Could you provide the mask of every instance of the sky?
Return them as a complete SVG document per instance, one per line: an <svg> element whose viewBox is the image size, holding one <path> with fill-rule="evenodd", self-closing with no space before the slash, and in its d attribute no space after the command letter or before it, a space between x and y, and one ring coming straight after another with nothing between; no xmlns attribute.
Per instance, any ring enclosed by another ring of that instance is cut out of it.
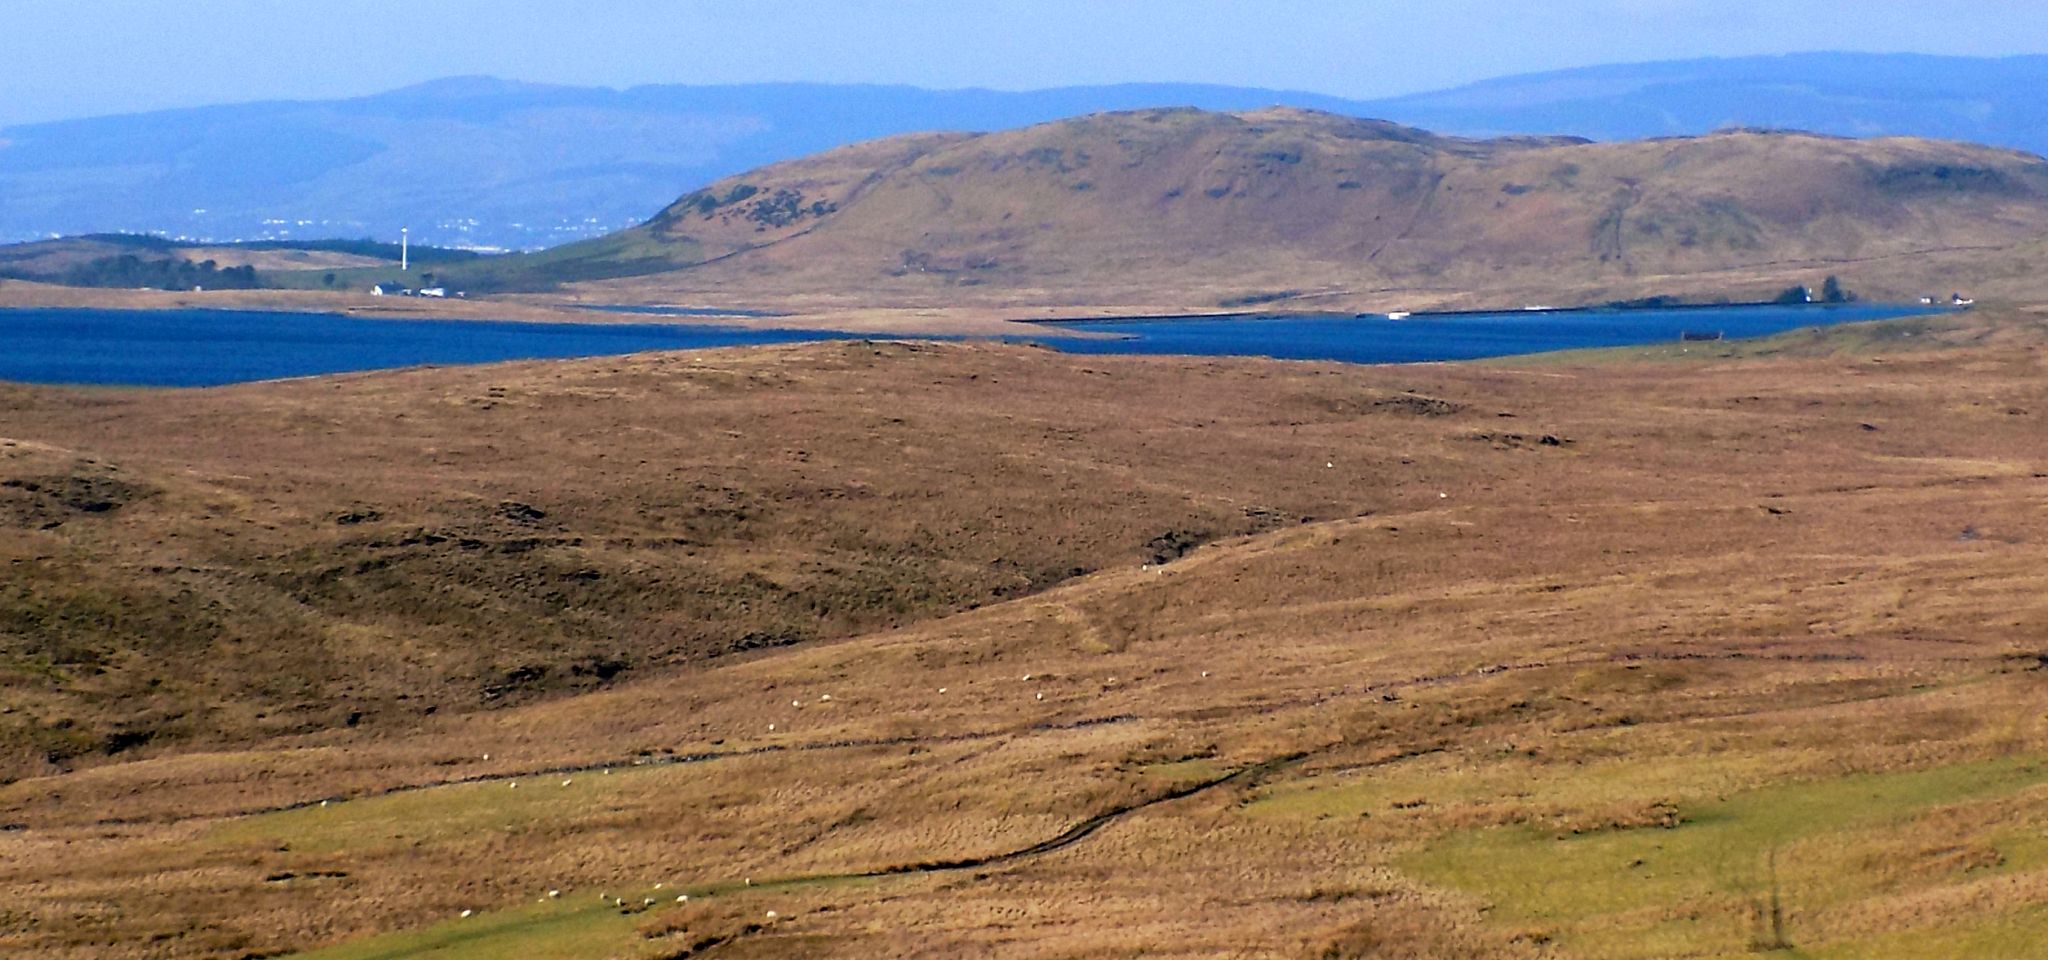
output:
<svg viewBox="0 0 2048 960"><path fill-rule="evenodd" d="M1362 99L1435 89L1502 75L1613 62L1834 50L1992 56L2048 52L2048 4L2034 0L1158 0L146 0L0 0L0 125L208 103L363 95L445 76L484 74L527 81L610 86L786 81L898 83L928 87L1021 89L1133 81L1188 81L1313 91Z"/></svg>

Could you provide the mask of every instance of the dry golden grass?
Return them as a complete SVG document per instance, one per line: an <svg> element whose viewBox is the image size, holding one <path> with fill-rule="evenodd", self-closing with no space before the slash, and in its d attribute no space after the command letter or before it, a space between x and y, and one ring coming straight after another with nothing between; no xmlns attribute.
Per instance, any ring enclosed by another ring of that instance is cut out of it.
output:
<svg viewBox="0 0 2048 960"><path fill-rule="evenodd" d="M1775 857L1784 933L1804 956L2029 958L2048 925L2048 465L2048 354L2023 338L1997 346L1671 363L1365 368L1245 361L1073 358L1020 348L831 346L366 376L175 395L9 394L4 432L35 462L86 455L162 490L132 514L65 522L65 550L135 551L140 530L179 529L256 572L318 526L327 504L360 502L416 524L442 499L532 499L579 526L614 530L645 510L636 479L676 468L770 497L787 516L716 551L742 570L819 542L801 530L859 529L914 556L974 556L965 545L1081 543L1101 558L1094 572L934 620L943 604L828 642L633 671L612 688L513 707L256 741L234 750L171 750L0 786L0 952L48 958L249 956L327 947L318 957L1001 956L1708 957L1750 954ZM1207 519L1223 537L1161 567L1142 548L1169 516ZM787 495L802 479L898 491L859 511ZM1286 525L1219 526L1250 505L1280 508ZM509 619L468 637L484 646L524 643ZM190 510L217 503L232 526L197 524ZM177 432L207 438L205 448L166 448ZM895 415L919 428L899 438L878 426ZM59 697L22 674L6 689Z"/></svg>

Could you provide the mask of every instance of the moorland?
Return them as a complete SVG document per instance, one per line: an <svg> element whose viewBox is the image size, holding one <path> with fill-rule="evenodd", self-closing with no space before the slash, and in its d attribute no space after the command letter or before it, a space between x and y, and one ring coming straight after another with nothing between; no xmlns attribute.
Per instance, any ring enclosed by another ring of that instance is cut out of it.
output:
<svg viewBox="0 0 2048 960"><path fill-rule="evenodd" d="M1018 346L854 343L372 374L196 391L9 390L4 447L9 774L0 796L8 953L48 957L742 956L1738 956L1788 945L1808 957L2027 957L2048 930L2048 673L2044 673L2048 365L2041 314L2005 309L1760 340L1421 368L1068 355Z"/></svg>

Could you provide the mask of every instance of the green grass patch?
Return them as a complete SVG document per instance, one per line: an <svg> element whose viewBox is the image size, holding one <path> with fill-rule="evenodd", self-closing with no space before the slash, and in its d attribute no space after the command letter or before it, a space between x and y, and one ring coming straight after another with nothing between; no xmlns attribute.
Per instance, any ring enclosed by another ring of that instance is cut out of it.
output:
<svg viewBox="0 0 2048 960"><path fill-rule="evenodd" d="M833 887L860 888L882 883L884 879L813 876L758 881L749 886L734 882L705 886L672 887L613 893L627 904L640 904L651 898L656 904L645 910L624 909L593 891L578 891L545 902L455 918L420 929L392 933L294 955L295 960L499 960L513 956L523 960L587 960L594 957L632 957L637 951L658 952L662 945L645 943L640 934L641 925L660 916L660 911L676 907L675 897L683 892L699 903L709 898Z"/></svg>
<svg viewBox="0 0 2048 960"><path fill-rule="evenodd" d="M296 955L304 960L493 960L514 956L524 960L575 960L620 954L636 938L636 928L646 915L623 913L610 903L579 893L575 898L451 920L418 930L385 935Z"/></svg>
<svg viewBox="0 0 2048 960"><path fill-rule="evenodd" d="M1644 958L1744 952L1753 930L1752 909L1769 896L1772 854L1783 899L1794 917L1790 940L1801 943L1799 917L1814 918L1839 905L2015 869L2014 860L2001 860L1993 836L1970 836L1968 806L2005 800L2048 782L2048 768L2038 760L2004 760L1919 771L1854 776L1754 790L1707 802L1681 804L1682 823L1674 828L1640 827L1571 835L1536 825L1454 831L1404 859L1399 866L1424 879L1479 896L1492 904L1496 921L1546 927L1573 956ZM2040 852L2024 844L2024 861L2032 863ZM1986 918L1992 931L2012 918Z"/></svg>
<svg viewBox="0 0 2048 960"><path fill-rule="evenodd" d="M1639 760L1597 761L1563 767L1539 759L1508 755L1477 764L1457 755L1433 755L1350 775L1333 775L1272 784L1246 809L1250 816L1286 819L1373 815L1402 810L1437 810L1460 805L1511 803L1536 797L1546 804L1591 806L1633 800L1698 796L1727 783L1747 783L1769 778L1774 768L1798 763L1805 757L1789 751L1782 753L1712 754L1651 763Z"/></svg>
<svg viewBox="0 0 2048 960"><path fill-rule="evenodd" d="M1958 957L1973 960L2038 960L2048 948L2048 906L2040 906L1971 926L1937 926L1891 935L1831 945L1797 953L1815 960L1866 960L1873 957L1888 960L1953 960Z"/></svg>
<svg viewBox="0 0 2048 960"><path fill-rule="evenodd" d="M568 821L597 814L645 788L659 788L648 779L677 772L672 767L658 770L622 768L609 775L594 772L527 778L512 782L500 781L443 786L254 816L225 823L206 834L202 842L229 846L284 844L308 854L365 850L493 832L510 832L533 824Z"/></svg>

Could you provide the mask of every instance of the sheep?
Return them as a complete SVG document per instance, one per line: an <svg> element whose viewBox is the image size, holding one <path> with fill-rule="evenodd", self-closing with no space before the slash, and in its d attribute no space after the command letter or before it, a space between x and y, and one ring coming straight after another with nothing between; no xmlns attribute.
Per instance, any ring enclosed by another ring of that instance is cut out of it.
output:
<svg viewBox="0 0 2048 960"><path fill-rule="evenodd" d="M565 788L570 786L573 781L573 778L566 778L561 782L561 786Z"/></svg>
<svg viewBox="0 0 2048 960"><path fill-rule="evenodd" d="M769 723L767 728L769 732L773 732L777 729L777 725L773 723Z"/></svg>
<svg viewBox="0 0 2048 960"><path fill-rule="evenodd" d="M1044 694L1041 692L1036 694L1036 698L1039 702L1044 700Z"/></svg>
<svg viewBox="0 0 2048 960"><path fill-rule="evenodd" d="M675 902L680 903L687 903L690 897L686 894L680 894L675 898Z"/></svg>
<svg viewBox="0 0 2048 960"><path fill-rule="evenodd" d="M778 915L777 911L772 910L768 910L765 915L766 919L771 920L777 919Z"/></svg>
<svg viewBox="0 0 2048 960"><path fill-rule="evenodd" d="M561 894L559 889L550 889L547 893L547 897L550 899L559 899Z"/></svg>
<svg viewBox="0 0 2048 960"><path fill-rule="evenodd" d="M938 694L944 695L948 692L948 688L942 687L937 690Z"/></svg>
<svg viewBox="0 0 2048 960"><path fill-rule="evenodd" d="M825 694L820 696L820 702L831 702L833 698L830 694Z"/></svg>
<svg viewBox="0 0 2048 960"><path fill-rule="evenodd" d="M791 705L794 708L801 708L802 704L802 700L792 700Z"/></svg>
<svg viewBox="0 0 2048 960"><path fill-rule="evenodd" d="M466 919L473 916L474 911L470 909L465 909L460 912L459 917Z"/></svg>

